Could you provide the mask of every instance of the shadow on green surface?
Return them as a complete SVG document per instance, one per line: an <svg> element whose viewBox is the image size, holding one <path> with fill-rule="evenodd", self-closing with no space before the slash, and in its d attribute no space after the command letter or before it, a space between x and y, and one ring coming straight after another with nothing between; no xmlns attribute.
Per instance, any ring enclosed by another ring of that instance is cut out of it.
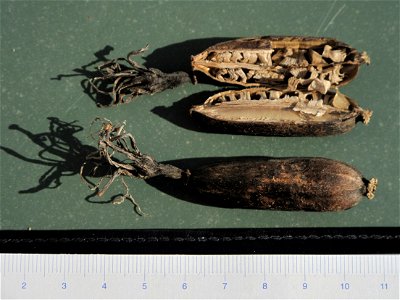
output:
<svg viewBox="0 0 400 300"><path fill-rule="evenodd" d="M92 101L93 101L98 105L107 105L111 100L109 96L100 93L96 93L93 88L89 81L90 79L101 75L101 74L97 68L90 69L91 67L103 64L109 60L106 56L110 54L114 49L112 46L106 45L104 48L98 51L94 52L96 59L84 65L79 67L71 70L76 73L64 74L59 74L55 77L49 79L61 81L63 78L76 77L85 77L80 83L84 93L88 95ZM99 86L99 88L105 88L105 86Z"/></svg>
<svg viewBox="0 0 400 300"><path fill-rule="evenodd" d="M199 131L203 132L206 130L197 123L193 121L190 115L190 110L193 105L199 105L203 103L207 98L216 93L216 91L201 91L203 92L196 93L175 102L170 106L158 106L154 107L151 111L155 114L164 119L180 127L190 130L195 131Z"/></svg>
<svg viewBox="0 0 400 300"><path fill-rule="evenodd" d="M82 144L82 142L73 135L83 130L83 127L76 125L77 121L67 122L61 120L55 117L49 117L49 132L34 133L16 124L11 124L8 128L23 134L35 144L42 148L37 154L37 158L31 158L19 153L8 147L0 146L0 149L12 156L32 164L43 166L48 166L49 168L39 179L37 185L33 187L19 191L19 193L35 193L45 189L54 189L58 187L62 184L61 177L78 175L80 171L81 166L85 161L87 155L97 150L95 147ZM100 176L103 174L99 171Z"/></svg>
<svg viewBox="0 0 400 300"><path fill-rule="evenodd" d="M235 39L235 37L215 37L209 38L192 39L158 48L148 55L142 58L146 61L142 64L149 68L156 68L169 73L179 71L183 71L190 74L192 72L191 63L191 56L198 54L213 45L230 40Z"/></svg>

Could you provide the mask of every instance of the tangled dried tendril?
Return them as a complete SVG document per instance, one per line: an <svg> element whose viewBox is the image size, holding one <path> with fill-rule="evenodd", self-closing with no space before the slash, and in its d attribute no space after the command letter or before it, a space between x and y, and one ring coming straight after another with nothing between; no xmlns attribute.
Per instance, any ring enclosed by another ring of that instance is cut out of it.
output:
<svg viewBox="0 0 400 300"><path fill-rule="evenodd" d="M89 82L96 92L110 96L113 99L109 106L116 105L122 103L128 103L138 96L148 94L153 94L168 89L173 88L183 83L191 81L190 75L184 72L165 73L157 69L144 67L133 60L133 57L138 55L148 50L148 45L138 50L129 53L126 58L118 58L107 62L99 66L98 69L102 76L92 78Z"/></svg>
<svg viewBox="0 0 400 300"><path fill-rule="evenodd" d="M81 166L80 173L81 177L89 186L93 190L97 191L98 196L102 197L115 180L119 178L125 190L124 194L113 200L113 204L120 204L125 200L129 200L133 203L135 210L139 215L143 215L143 213L131 194L130 194L128 186L124 180L124 176L136 178L147 179L158 176L162 176L175 179L179 179L188 172L171 165L159 163L150 156L140 152L136 144L135 138L125 130L126 125L125 121L120 124L115 125L107 119L103 118L96 118L92 123L102 121L101 129L97 133L98 149L86 156L86 162ZM107 166L110 170L110 174L104 175L96 185L91 182L84 176L84 169L89 161L95 166L91 172L94 176L97 168ZM107 182L103 185L102 183L105 178L109 178Z"/></svg>

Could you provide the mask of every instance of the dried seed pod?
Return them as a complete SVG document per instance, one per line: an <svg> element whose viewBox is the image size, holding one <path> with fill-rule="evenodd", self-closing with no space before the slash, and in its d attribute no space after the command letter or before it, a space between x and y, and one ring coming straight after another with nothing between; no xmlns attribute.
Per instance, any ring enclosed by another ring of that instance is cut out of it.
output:
<svg viewBox="0 0 400 300"><path fill-rule="evenodd" d="M223 83L239 85L253 88L240 91L235 90L216 94L206 101L204 105L195 107L191 110L192 116L206 124L211 131L260 135L293 136L317 136L343 133L354 127L355 122L362 120L366 125L372 115L371 111L361 109L354 101L338 92L338 87L348 83L355 77L361 64L370 62L368 55L364 52L360 52L346 44L331 38L322 38L289 36L285 37L269 36L233 40L217 44L192 57L192 71L200 71L212 78ZM147 69L132 61L131 57L146 50L144 48L130 54L126 60L132 68L125 69L114 60L111 68L106 64L105 75L97 80L113 80L113 87L110 93L114 99L113 104L130 101L137 95L155 93L189 81L189 75L183 72L166 74L156 69ZM269 96L258 101L260 93L268 93Z"/></svg>
<svg viewBox="0 0 400 300"><path fill-rule="evenodd" d="M354 168L344 163L324 158L268 158L264 157L250 158L235 158L186 170L170 164L159 163L151 157L140 152L132 135L125 132L124 125L114 126L108 120L103 125L99 133L99 150L87 156L92 165L109 166L113 171L108 182L100 189L100 184L92 185L100 197L118 177L123 176L134 177L151 180L156 178L167 181L169 185L173 184L176 191L184 190L195 198L199 196L207 203L211 205L242 208L289 210L336 211L348 209L356 205L364 195L372 200L377 184L377 179L367 180ZM139 214L141 212L129 191L127 185L121 177L126 192L114 203L120 203L125 199L132 200ZM82 165L81 174L84 174Z"/></svg>
<svg viewBox="0 0 400 300"><path fill-rule="evenodd" d="M357 121L362 121L367 124L373 112L361 109L353 100L336 90L332 90L325 95L317 92L283 91L270 88L249 88L249 89L225 91L214 95L207 99L203 105L194 106L191 110L192 117L207 127L210 131L257 135L280 136L319 136L343 133L352 129Z"/></svg>
<svg viewBox="0 0 400 300"><path fill-rule="evenodd" d="M324 79L332 85L327 88L344 85L355 77L361 64L370 62L368 55L364 52L360 53L355 49L344 43L330 38L288 36L284 37L274 36L245 38L220 43L210 47L199 54L192 56L192 67L194 71L199 71L216 80L221 82L249 87L260 86L272 86L286 89L289 80L293 77L299 80L298 89L307 89L316 80ZM337 79L337 74L341 75Z"/></svg>
<svg viewBox="0 0 400 300"><path fill-rule="evenodd" d="M348 209L358 204L363 195L372 199L377 183L376 179L367 180L354 168L344 163L324 158L299 158L247 158L243 159L237 158L232 160L204 166L190 171L188 186L191 191L195 191L204 197L221 202L229 202L224 204L229 206L263 209L324 211L339 211Z"/></svg>
<svg viewBox="0 0 400 300"><path fill-rule="evenodd" d="M333 39L304 37L260 37L258 38L246 38L220 43L209 48L192 58L192 68L204 73L218 81L250 87L260 86L241 91L235 90L219 93L207 99L204 105L193 107L191 111L192 116L205 124L210 130L219 132L264 135L289 136L317 136L343 133L352 129L357 121L361 120L367 125L373 112L362 109L352 100L338 91L338 87L347 83L355 77L361 64L370 62L366 52L360 53L348 45ZM250 61L244 57L258 58ZM276 94L280 93L278 100Z"/></svg>

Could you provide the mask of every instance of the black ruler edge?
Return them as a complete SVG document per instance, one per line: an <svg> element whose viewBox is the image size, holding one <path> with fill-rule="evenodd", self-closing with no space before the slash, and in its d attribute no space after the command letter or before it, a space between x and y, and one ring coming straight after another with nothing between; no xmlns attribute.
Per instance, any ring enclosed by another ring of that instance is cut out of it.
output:
<svg viewBox="0 0 400 300"><path fill-rule="evenodd" d="M53 253L86 254L396 254L400 253L400 227L373 227L363 228L274 228L265 229L261 228L207 229L163 229L117 230L7 230L0 230L0 253Z"/></svg>

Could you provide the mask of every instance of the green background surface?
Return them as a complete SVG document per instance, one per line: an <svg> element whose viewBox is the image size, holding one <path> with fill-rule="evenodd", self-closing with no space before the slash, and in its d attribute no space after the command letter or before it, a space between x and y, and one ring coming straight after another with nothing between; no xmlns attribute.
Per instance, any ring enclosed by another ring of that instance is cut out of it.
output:
<svg viewBox="0 0 400 300"><path fill-rule="evenodd" d="M399 1L93 1L1 1L1 229L102 229L256 227L328 227L399 226ZM372 64L362 67L357 78L341 90L365 107L375 111L369 126L359 124L348 134L318 138L294 138L260 137L206 133L196 129L188 114L190 105L205 99L204 91L214 91L221 88L210 84L186 85L151 96L143 96L132 103L111 108L98 108L80 84L98 63L96 53L108 46L114 47L107 59L124 56L129 52L149 44L149 51L136 59L141 63L167 71L188 70L191 54L196 54L221 38L244 37L258 35L301 35L334 37L370 55ZM84 145L96 146L96 142L89 136L90 123L97 115L117 122L127 120L127 130L135 135L140 149L160 161L208 157L224 157L248 155L281 157L288 156L320 156L344 161L354 166L368 178L378 177L379 185L374 201L364 200L356 207L347 211L335 213L288 212L217 208L188 202L164 193L143 181L128 179L130 190L147 216L134 215L131 203L113 205L107 202L112 195L122 191L117 183L104 198L87 198L91 192L78 175L81 156L68 150L74 138ZM75 121L82 131L61 131L63 122Z"/></svg>

